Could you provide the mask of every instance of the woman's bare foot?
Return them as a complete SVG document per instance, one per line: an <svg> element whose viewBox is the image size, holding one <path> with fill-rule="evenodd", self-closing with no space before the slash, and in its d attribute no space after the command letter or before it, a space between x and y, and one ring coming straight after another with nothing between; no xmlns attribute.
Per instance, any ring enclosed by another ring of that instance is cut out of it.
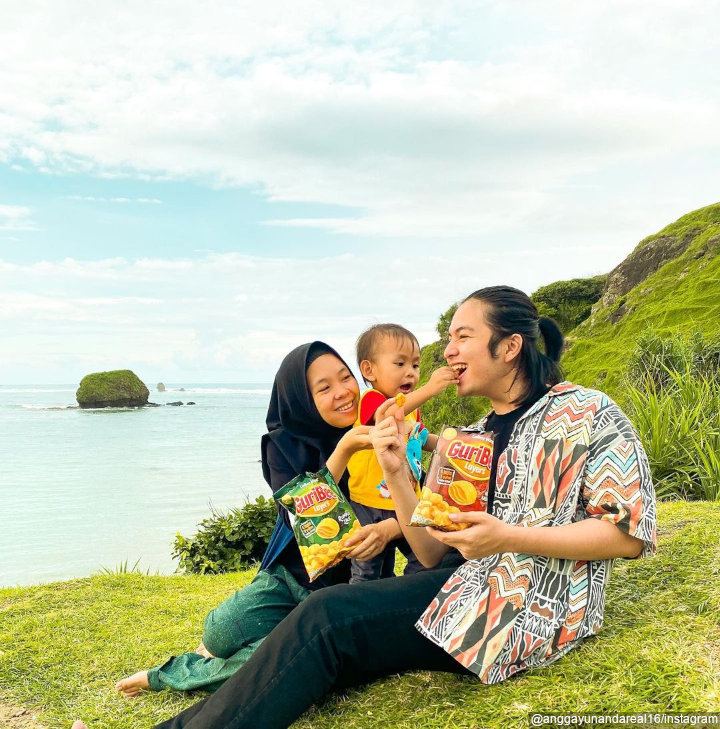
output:
<svg viewBox="0 0 720 729"><path fill-rule="evenodd" d="M72 725L71 729L87 729L87 728L86 724L80 721L75 721Z"/></svg>
<svg viewBox="0 0 720 729"><path fill-rule="evenodd" d="M202 642L196 649L195 652L206 658L215 658L215 656L209 652Z"/></svg>
<svg viewBox="0 0 720 729"><path fill-rule="evenodd" d="M120 692L127 697L136 697L141 691L149 689L148 672L146 671L140 671L124 679L117 683L115 688ZM82 729L82 727L77 728Z"/></svg>

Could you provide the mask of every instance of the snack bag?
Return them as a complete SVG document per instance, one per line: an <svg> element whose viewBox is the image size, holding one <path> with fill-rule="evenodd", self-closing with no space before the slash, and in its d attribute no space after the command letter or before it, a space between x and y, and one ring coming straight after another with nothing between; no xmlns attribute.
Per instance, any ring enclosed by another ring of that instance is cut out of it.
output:
<svg viewBox="0 0 720 729"><path fill-rule="evenodd" d="M418 505L412 515L410 524L414 526L433 526L446 532L468 528L470 524L450 521L448 514L475 511L486 511L494 438L494 433L444 426L431 460L428 472Z"/></svg>
<svg viewBox="0 0 720 729"><path fill-rule="evenodd" d="M308 473L296 477L274 494L275 500L288 510L292 527L299 546L300 552L311 582L339 561L355 547L345 548L345 541L361 527L352 509L327 469L324 468L316 474Z"/></svg>

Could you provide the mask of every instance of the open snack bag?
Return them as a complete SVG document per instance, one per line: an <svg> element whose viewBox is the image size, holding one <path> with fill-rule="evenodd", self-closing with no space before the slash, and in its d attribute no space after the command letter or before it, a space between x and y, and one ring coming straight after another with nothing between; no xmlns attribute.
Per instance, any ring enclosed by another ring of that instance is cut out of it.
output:
<svg viewBox="0 0 720 729"><path fill-rule="evenodd" d="M345 548L345 543L361 526L351 507L327 469L323 469L317 473L308 473L298 476L276 492L273 498L290 512L290 520L309 578L311 582L342 559L355 547Z"/></svg>
<svg viewBox="0 0 720 729"><path fill-rule="evenodd" d="M469 527L470 523L452 522L448 516L453 513L487 510L487 494L489 485L494 439L494 433L444 426L432 457L420 500L411 518L410 524L414 526L432 526L445 531L460 530Z"/></svg>

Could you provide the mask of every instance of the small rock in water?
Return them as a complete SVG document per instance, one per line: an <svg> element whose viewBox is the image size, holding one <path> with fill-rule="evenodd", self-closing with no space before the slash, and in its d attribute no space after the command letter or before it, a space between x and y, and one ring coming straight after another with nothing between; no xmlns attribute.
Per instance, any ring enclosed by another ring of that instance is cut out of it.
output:
<svg viewBox="0 0 720 729"><path fill-rule="evenodd" d="M164 392L166 391L166 387L163 382L159 382L156 387L158 392Z"/></svg>
<svg viewBox="0 0 720 729"><path fill-rule="evenodd" d="M186 403L188 404L186 405L195 405L196 403L192 401L190 401Z"/></svg>
<svg viewBox="0 0 720 729"><path fill-rule="evenodd" d="M180 401L175 401L173 402L166 403L166 405L173 406L182 406L184 402Z"/></svg>

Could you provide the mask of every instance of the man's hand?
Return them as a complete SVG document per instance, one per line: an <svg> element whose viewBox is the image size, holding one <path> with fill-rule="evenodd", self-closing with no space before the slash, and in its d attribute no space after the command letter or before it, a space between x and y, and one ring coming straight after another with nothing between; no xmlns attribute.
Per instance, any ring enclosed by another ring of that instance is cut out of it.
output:
<svg viewBox="0 0 720 729"><path fill-rule="evenodd" d="M512 551L510 544L513 527L484 512L465 512L457 514L451 514L450 519L455 522L469 523L473 525L466 529L458 531L446 532L430 527L425 528L431 536L450 547L456 548L466 559L477 559L494 554L508 551Z"/></svg>
<svg viewBox="0 0 720 729"><path fill-rule="evenodd" d="M382 404L378 409L376 415L376 425L370 428L369 437L376 454L377 458L386 478L405 470L407 466L406 455L406 449L407 437L410 424L404 420L403 410L391 399Z"/></svg>

